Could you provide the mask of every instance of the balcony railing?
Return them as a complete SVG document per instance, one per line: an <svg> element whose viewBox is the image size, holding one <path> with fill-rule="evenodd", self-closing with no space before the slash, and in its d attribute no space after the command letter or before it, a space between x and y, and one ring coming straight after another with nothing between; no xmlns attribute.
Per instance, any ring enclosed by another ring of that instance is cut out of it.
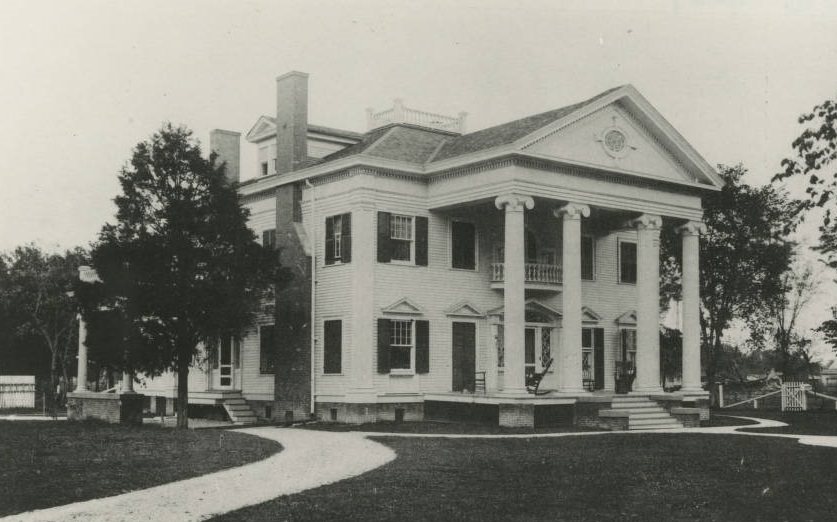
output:
<svg viewBox="0 0 837 522"><path fill-rule="evenodd" d="M526 283L537 283L560 284L562 280L562 267L559 265L535 263L524 263L524 277ZM492 277L492 282L504 282L504 263L491 263Z"/></svg>

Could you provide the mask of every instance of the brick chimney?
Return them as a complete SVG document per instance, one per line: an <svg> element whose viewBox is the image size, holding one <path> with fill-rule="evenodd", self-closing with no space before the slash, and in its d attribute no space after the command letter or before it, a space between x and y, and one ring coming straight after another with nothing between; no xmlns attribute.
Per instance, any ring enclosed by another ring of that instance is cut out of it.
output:
<svg viewBox="0 0 837 522"><path fill-rule="evenodd" d="M210 142L209 140L210 151L216 153L218 162L226 162L226 177L232 183L237 183L240 178L240 139L241 133L227 130L215 129L210 132Z"/></svg>
<svg viewBox="0 0 837 522"><path fill-rule="evenodd" d="M277 77L276 134L276 148L277 154L276 171L279 175L299 169L307 158L308 96L308 73L292 71Z"/></svg>

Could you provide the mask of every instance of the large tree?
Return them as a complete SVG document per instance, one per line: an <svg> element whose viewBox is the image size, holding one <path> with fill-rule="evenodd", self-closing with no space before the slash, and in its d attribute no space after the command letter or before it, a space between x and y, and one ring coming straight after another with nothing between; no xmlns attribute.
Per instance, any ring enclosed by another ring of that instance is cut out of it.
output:
<svg viewBox="0 0 837 522"><path fill-rule="evenodd" d="M116 224L105 224L93 252L93 264L102 280L99 301L118 314L109 318L119 329L112 336L122 340L121 352L123 369L155 375L165 371L176 371L178 391L177 426L187 428L188 378L190 366L196 362L201 344L212 347L221 336L238 336L252 321L263 292L274 279L275 253L262 248L247 225L248 210L240 205L236 189L225 177L225 165L217 162L214 154L206 159L189 129L165 124L160 131L134 148L132 159L118 175L123 193L114 199L118 208Z"/></svg>
<svg viewBox="0 0 837 522"><path fill-rule="evenodd" d="M769 350L774 367L782 372L786 379L792 376L807 378L815 366L812 361L811 340L799 330L799 321L808 305L817 293L819 276L811 266L796 263L779 278L781 292L766 299L765 305L755 316L750 330L756 344Z"/></svg>
<svg viewBox="0 0 837 522"><path fill-rule="evenodd" d="M49 368L50 392L54 392L60 378L65 386L69 384L71 369L77 345L77 323L78 305L74 292L78 279L78 267L87 263L88 253L79 248L62 253L46 253L36 245L26 245L15 249L4 261L3 275L0 279L0 298L3 302L3 321L13 332L9 339L14 357L21 360L40 361L39 352L46 352L49 356Z"/></svg>
<svg viewBox="0 0 837 522"><path fill-rule="evenodd" d="M700 250L701 339L703 365L710 383L714 382L720 359L723 355L724 334L733 319L738 318L746 320L764 306L767 300L782 293L780 279L791 264L794 244L786 238L796 225L794 213L799 204L772 186L753 187L741 181L747 169L740 165L729 167L720 165L718 169L725 182L723 189L703 197L704 221L708 231L701 237ZM664 265L670 271L679 272L682 255L680 240L674 229L665 229L662 238L662 258L669 261ZM672 292L676 286L663 285Z"/></svg>

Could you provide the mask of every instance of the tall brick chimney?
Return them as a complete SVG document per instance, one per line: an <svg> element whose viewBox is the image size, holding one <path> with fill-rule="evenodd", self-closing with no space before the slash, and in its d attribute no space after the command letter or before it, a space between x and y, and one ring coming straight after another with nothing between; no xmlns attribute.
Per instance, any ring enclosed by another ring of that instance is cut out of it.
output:
<svg viewBox="0 0 837 522"><path fill-rule="evenodd" d="M280 175L298 169L307 158L308 96L308 73L292 71L277 77L276 134L276 147L277 153L276 172Z"/></svg>
<svg viewBox="0 0 837 522"><path fill-rule="evenodd" d="M215 129L210 132L210 151L214 152L218 155L217 162L226 162L226 177L232 183L237 183L240 178L240 139L241 133L227 130Z"/></svg>

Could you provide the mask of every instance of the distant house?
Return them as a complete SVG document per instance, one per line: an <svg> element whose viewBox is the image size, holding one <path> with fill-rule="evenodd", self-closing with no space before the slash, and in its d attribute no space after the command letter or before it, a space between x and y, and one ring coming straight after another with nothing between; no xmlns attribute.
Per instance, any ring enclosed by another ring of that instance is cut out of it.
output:
<svg viewBox="0 0 837 522"><path fill-rule="evenodd" d="M367 111L368 131L359 133L308 124L307 74L292 72L277 78L277 114L259 117L245 138L257 149L257 164L243 166L256 176L239 184L242 202L251 210L250 224L265 244L281 248L282 264L293 268L296 281L278 300L278 315L269 301L257 323L238 339L221 340L217 357L194 375L189 389L196 402L243 401L256 415L295 419L313 413L322 419L348 422L476 416L508 425L525 425L562 418L607 417L620 408L635 426L676 425L676 420L652 407L697 406L707 416L707 395L701 388L698 305L698 241L702 226L701 196L721 188L721 178L648 101L630 84L608 90L581 102L466 134L464 113L452 117L409 109L400 101L384 112ZM661 226L679 230L684 254L683 299L683 389L675 394L663 393L659 352L659 239ZM210 147L228 162L230 177L239 180L239 133L213 130ZM173 381L149 381L145 393L173 393ZM553 360L535 396L526 387Z"/></svg>

